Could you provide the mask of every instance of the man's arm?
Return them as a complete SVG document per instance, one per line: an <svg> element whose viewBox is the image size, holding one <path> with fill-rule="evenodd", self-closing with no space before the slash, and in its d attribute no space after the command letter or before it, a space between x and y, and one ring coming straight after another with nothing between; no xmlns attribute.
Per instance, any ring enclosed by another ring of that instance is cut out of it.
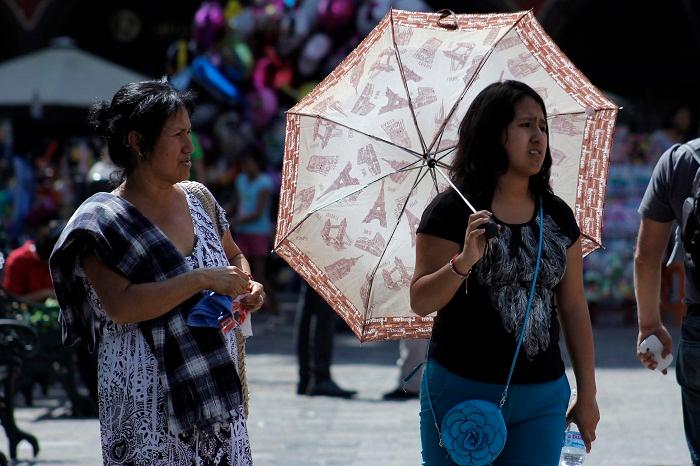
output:
<svg viewBox="0 0 700 466"><path fill-rule="evenodd" d="M656 334L664 346L663 357L672 352L672 339L669 333L662 323L659 309L662 262L665 250L671 234L672 222L659 222L643 217L639 230L634 260L634 285L637 304L639 332L637 343L637 349L642 340L652 334ZM653 370L657 366L650 355L642 354L637 350L637 356L645 367Z"/></svg>

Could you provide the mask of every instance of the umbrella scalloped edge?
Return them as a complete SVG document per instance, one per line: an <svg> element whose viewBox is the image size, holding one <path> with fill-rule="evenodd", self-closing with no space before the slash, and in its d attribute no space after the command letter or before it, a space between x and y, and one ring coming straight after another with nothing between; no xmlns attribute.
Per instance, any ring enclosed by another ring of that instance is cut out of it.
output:
<svg viewBox="0 0 700 466"><path fill-rule="evenodd" d="M361 316L362 312L355 307L350 301L328 278L325 273L291 242L285 239L276 248L277 254L285 260L312 288L318 292L343 319L361 342L369 341L423 338L431 338L433 316L422 317L418 316L384 317L364 320Z"/></svg>

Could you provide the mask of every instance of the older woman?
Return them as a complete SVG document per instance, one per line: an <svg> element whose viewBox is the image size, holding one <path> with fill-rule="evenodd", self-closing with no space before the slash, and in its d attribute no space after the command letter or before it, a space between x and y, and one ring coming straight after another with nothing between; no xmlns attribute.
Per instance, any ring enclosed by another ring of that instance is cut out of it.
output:
<svg viewBox="0 0 700 466"><path fill-rule="evenodd" d="M61 311L64 343L71 344L81 340L94 349L93 319L102 321L103 334L99 349L98 370L99 411L104 464L161 465L252 465L243 402L243 392L236 368L237 345L241 345L241 326L227 332L216 326L192 326L189 318L192 305L203 298L204 292L239 298L251 311L259 308L263 301L263 287L251 279L249 265L229 233L224 212L202 185L188 182L193 146L190 138L189 97L174 90L165 80L133 83L123 86L109 103L104 102L92 109L91 122L107 142L111 160L122 169L122 181L112 193L99 193L86 200L72 216L49 261Z"/></svg>

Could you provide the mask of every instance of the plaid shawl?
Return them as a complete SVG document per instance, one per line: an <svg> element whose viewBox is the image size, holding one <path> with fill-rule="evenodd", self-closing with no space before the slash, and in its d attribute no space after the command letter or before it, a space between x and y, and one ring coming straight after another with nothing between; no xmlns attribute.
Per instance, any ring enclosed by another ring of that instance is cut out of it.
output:
<svg viewBox="0 0 700 466"><path fill-rule="evenodd" d="M143 283L164 280L191 270L184 258L162 232L127 201L120 197L106 193L98 193L86 200L71 218L56 245L50 259L51 274L61 310L59 317L62 327L63 343L70 346L83 339L91 352L95 349L94 320L95 315L88 301L88 293L83 279L76 274L81 255L92 252L109 267L134 283ZM217 328L191 328L186 325L187 313L199 294L159 318L138 324L153 351L157 361L167 406L169 431L176 434L207 426L219 421L226 421L236 416L236 408L242 404L241 385L233 361L226 347L221 331Z"/></svg>

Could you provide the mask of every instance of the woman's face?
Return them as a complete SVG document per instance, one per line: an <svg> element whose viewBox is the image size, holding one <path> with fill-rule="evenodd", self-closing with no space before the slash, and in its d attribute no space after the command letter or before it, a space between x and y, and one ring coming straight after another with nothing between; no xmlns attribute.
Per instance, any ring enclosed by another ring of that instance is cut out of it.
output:
<svg viewBox="0 0 700 466"><path fill-rule="evenodd" d="M548 144L547 125L542 108L536 100L526 95L515 104L515 114L513 119L505 129L503 135L503 142L508 158L508 173L519 174L527 177L537 174L541 169L545 156Z"/></svg>
<svg viewBox="0 0 700 466"><path fill-rule="evenodd" d="M153 151L147 162L155 172L168 179L169 182L175 183L189 178L192 163L190 158L194 148L190 138L191 126L187 109L181 108L167 119L154 146Z"/></svg>

